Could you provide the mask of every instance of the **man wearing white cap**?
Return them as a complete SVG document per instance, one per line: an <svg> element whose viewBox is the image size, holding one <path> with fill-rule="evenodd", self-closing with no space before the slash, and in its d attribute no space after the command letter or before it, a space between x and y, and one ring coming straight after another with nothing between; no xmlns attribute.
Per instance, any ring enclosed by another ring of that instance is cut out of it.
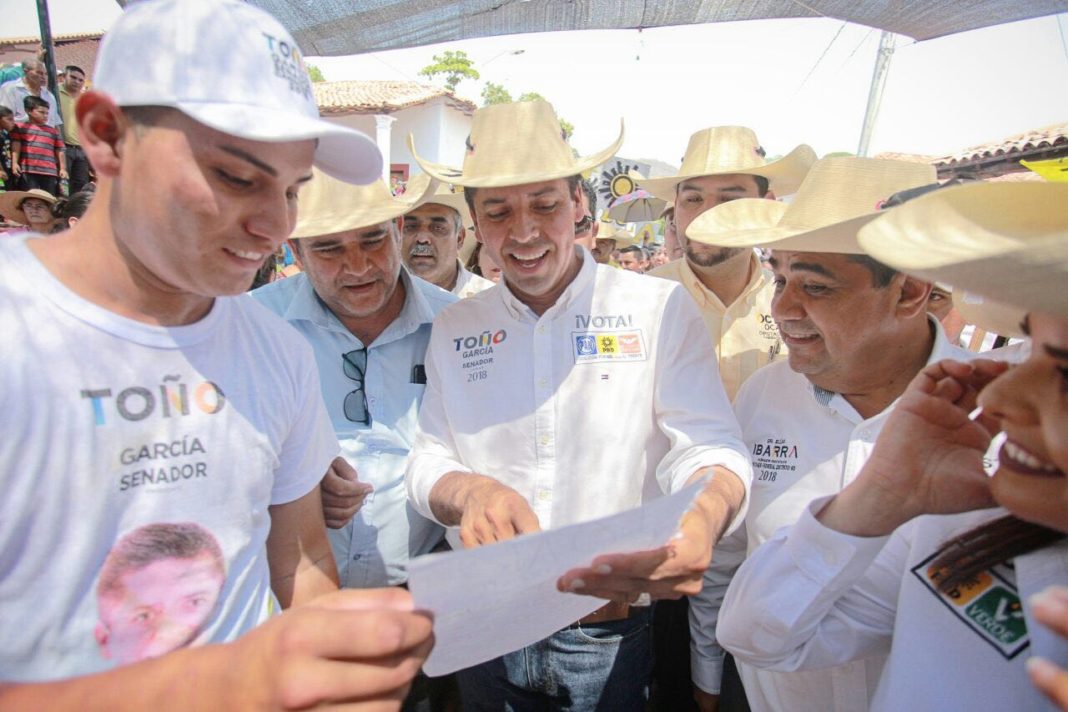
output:
<svg viewBox="0 0 1068 712"><path fill-rule="evenodd" d="M466 237L465 223L470 222L469 213L462 194L451 191L443 185L408 211L403 221L402 252L405 264L412 273L460 298L464 298L493 287L494 283L467 270L461 262L459 254ZM408 188L420 193L430 177L422 175L411 179Z"/></svg>
<svg viewBox="0 0 1068 712"><path fill-rule="evenodd" d="M639 185L656 196L674 203L672 220L684 257L654 270L650 274L681 282L698 304L715 347L719 368L728 395L732 400L743 381L753 372L782 355L782 343L770 317L769 308L773 288L770 274L763 269L752 250L703 244L687 238L687 228L697 216L721 203L742 198L768 198L793 193L816 158L810 146L800 145L781 159L765 161L765 153L752 130L744 127L727 126L702 129L691 136L679 173L672 177L641 180Z"/></svg>
<svg viewBox="0 0 1068 712"><path fill-rule="evenodd" d="M48 237L7 239L0 248L5 326L2 359L5 438L0 439L0 479L5 495L0 521L0 593L7 622L0 634L0 705L5 709L297 709L359 698L397 703L429 647L430 621L414 613L404 592L337 592L337 573L323 525L318 483L339 449L321 400L310 348L280 320L242 294L265 259L276 251L294 226L298 190L311 176L312 163L352 181L369 182L381 171L381 157L367 137L319 120L299 52L282 25L255 7L231 1L164 0L134 4L104 38L97 66L97 90L82 95L76 107L81 142L100 180L96 196L82 220L68 232ZM133 532L162 528L194 531L220 555L212 566L211 589L198 592L203 563L176 548L172 553L117 547ZM129 618L98 617L100 567L119 555ZM118 667L112 652L151 649L136 666Z"/></svg>
<svg viewBox="0 0 1068 712"><path fill-rule="evenodd" d="M449 306L435 320L427 362L428 387L407 474L408 492L417 510L445 525L453 545L472 547L616 513L699 480L707 486L681 524L678 537L656 550L600 557L587 568L566 572L557 583L558 589L610 599L601 609L538 643L458 673L465 710L545 708L642 710L651 666L647 608L630 605L637 601L695 593L715 541L741 517L750 467L714 366L712 349L693 301L676 285L597 265L587 251L574 244L575 224L581 217L579 173L615 154L623 138L596 155L576 159L549 104L539 101L490 106L475 113L462 172L416 158L430 175L465 187L479 241L503 270L499 287ZM609 419L590 418L591 409L613 416Z"/></svg>
<svg viewBox="0 0 1068 712"><path fill-rule="evenodd" d="M736 248L770 247L776 288L770 309L789 348L788 361L771 364L750 376L733 403L755 466L752 499L746 518L747 542L736 547L751 552L780 528L795 522L813 499L839 492L859 472L893 406L909 382L926 365L945 358L968 359L969 353L949 343L938 321L926 313L931 285L882 265L863 253L856 238L859 229L879 215L878 206L898 192L933 183L936 175L930 165L860 158L826 158L816 163L774 227L767 229L730 229L762 201L744 200L722 205L699 217L689 228L690 239ZM769 672L738 663L752 710L867 710L884 661L878 655L840 667L799 673ZM695 627L711 638L719 606L715 588L706 584L705 590L691 601Z"/></svg>

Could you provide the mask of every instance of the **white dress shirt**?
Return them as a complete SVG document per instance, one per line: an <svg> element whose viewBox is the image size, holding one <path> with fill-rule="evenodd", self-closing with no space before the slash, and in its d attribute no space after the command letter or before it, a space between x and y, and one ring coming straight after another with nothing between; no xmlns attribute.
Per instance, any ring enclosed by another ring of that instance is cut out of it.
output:
<svg viewBox="0 0 1068 712"><path fill-rule="evenodd" d="M24 77L4 84L0 88L0 105L8 106L14 113L14 119L19 122L28 122L28 116L23 104L25 97L33 95L26 84ZM62 123L62 118L59 112L58 103L55 97L46 86L41 86L39 98L44 99L49 105L48 117L46 121L47 125L56 128Z"/></svg>
<svg viewBox="0 0 1068 712"><path fill-rule="evenodd" d="M470 471L494 477L526 497L544 530L625 511L666 492L676 492L698 469L719 464L735 472L748 489L751 467L719 378L709 337L695 305L679 285L597 265L586 251L580 249L582 268L554 305L539 318L503 284L447 307L435 321L427 361L428 385L419 420L420 429L408 463L407 482L410 497L417 510L431 518L430 492L438 480L449 471ZM740 525L744 506L730 528Z"/></svg>
<svg viewBox="0 0 1068 712"><path fill-rule="evenodd" d="M822 498L808 505L796 525L783 529L750 556L736 574L724 602L718 638L737 659L775 671L816 670L874 656L889 656L869 709L876 711L923 710L1039 710L1052 709L1028 679L1024 665L1029 655L1040 655L1063 667L1068 666L1068 642L1034 622L1026 599L1049 585L1068 583L1068 544L1065 540L981 573L974 584L948 595L939 593L927 570L948 540L1007 512L1000 509L945 516L924 516L913 520L888 537L863 538L849 536L824 527L814 516L828 500Z"/></svg>
<svg viewBox="0 0 1068 712"><path fill-rule="evenodd" d="M709 692L717 692L723 651L714 642L719 603L735 569L744 557L780 529L796 521L812 499L839 492L857 477L894 405L865 420L842 395L823 390L790 368L788 361L780 361L761 369L748 378L733 403L755 471L745 528L718 544L701 594L691 599L692 671L695 684ZM787 674L758 670L739 662L738 667L751 708L756 712L767 710L849 711L866 709L883 660L875 658L834 669ZM944 359L969 360L976 355L950 343L936 319L928 318L935 336L928 364Z"/></svg>
<svg viewBox="0 0 1068 712"><path fill-rule="evenodd" d="M408 559L428 552L442 539L442 528L418 514L408 505L403 484L405 461L415 436L418 409L425 387L425 354L433 317L456 298L426 281L413 277L402 267L400 278L407 292L402 311L370 345L363 344L346 328L318 297L304 273L264 286L251 295L293 325L313 347L324 401L341 446L341 454L357 471L360 480L375 487L353 520L340 529L328 531L343 586L356 588L395 585L406 582ZM344 373L342 354L367 346L364 388L372 424L368 425L347 420L343 409L344 398L358 385Z"/></svg>

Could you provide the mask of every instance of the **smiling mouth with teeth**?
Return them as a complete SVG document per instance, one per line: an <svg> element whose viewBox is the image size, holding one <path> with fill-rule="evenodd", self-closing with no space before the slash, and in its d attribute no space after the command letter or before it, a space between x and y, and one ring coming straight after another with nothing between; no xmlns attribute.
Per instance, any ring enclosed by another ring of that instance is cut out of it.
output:
<svg viewBox="0 0 1068 712"><path fill-rule="evenodd" d="M1006 440L1001 449L999 456L999 461L1013 470L1025 474L1053 477L1064 477L1065 473L1054 465L1041 459L1011 440Z"/></svg>
<svg viewBox="0 0 1068 712"><path fill-rule="evenodd" d="M245 260L258 261L264 259L265 255L257 252L242 251L232 248L226 248L230 253Z"/></svg>

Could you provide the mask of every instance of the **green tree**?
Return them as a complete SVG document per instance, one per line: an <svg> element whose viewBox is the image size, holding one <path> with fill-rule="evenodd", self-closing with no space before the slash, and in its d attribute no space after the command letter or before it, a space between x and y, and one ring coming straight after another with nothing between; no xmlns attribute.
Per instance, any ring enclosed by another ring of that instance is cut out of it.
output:
<svg viewBox="0 0 1068 712"><path fill-rule="evenodd" d="M483 88L481 94L483 101L483 106L487 106L506 103L511 103L514 101L509 91L502 85L491 82L487 82Z"/></svg>
<svg viewBox="0 0 1068 712"><path fill-rule="evenodd" d="M453 92L460 81L466 78L478 80L481 76L473 67L473 63L467 56L465 51L445 51L440 55L433 55L433 63L420 70L419 74L432 79L443 74L445 78L445 85L448 91Z"/></svg>
<svg viewBox="0 0 1068 712"><path fill-rule="evenodd" d="M309 63L306 66L309 77L312 82L322 82L326 81L322 71L316 66Z"/></svg>

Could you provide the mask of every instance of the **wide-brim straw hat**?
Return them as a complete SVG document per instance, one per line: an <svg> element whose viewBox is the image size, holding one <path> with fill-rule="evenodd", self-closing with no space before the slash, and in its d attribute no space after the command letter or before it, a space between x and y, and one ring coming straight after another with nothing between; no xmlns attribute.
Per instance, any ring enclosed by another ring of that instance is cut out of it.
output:
<svg viewBox="0 0 1068 712"><path fill-rule="evenodd" d="M410 151L423 170L440 181L463 187L481 188L516 186L564 178L581 173L603 163L616 154L623 142L622 120L618 138L607 148L586 157L577 157L565 139L552 106L548 102L537 100L489 106L475 111L462 169L427 161L417 154L413 136L409 135L408 143Z"/></svg>
<svg viewBox="0 0 1068 712"><path fill-rule="evenodd" d="M894 193L936 182L936 169L930 164L879 159L846 157L831 157L819 160L813 166L777 224L774 228L715 232L702 227L706 213L697 217L686 231L704 235L705 242L727 247L767 247L779 250L855 254L865 253L856 240L858 230L882 214L879 207Z"/></svg>
<svg viewBox="0 0 1068 712"><path fill-rule="evenodd" d="M639 185L657 197L671 201L675 201L677 185L686 179L712 175L746 174L761 176L769 180L769 189L779 196L795 193L809 169L818 159L809 145L801 144L781 158L770 162L765 159L762 148L754 132L749 128L737 126L704 128L691 136L677 176L640 180Z"/></svg>
<svg viewBox="0 0 1068 712"><path fill-rule="evenodd" d="M15 222L21 225L28 225L28 220L20 205L27 199L32 198L40 199L52 205L56 203L57 198L46 191L37 188L26 191L11 191L0 193L0 214L9 221Z"/></svg>
<svg viewBox="0 0 1068 712"><path fill-rule="evenodd" d="M994 301L980 295L958 289L952 291L953 304L960 317L967 323L972 324L990 333L1012 337L1024 337L1022 323L1027 310Z"/></svg>
<svg viewBox="0 0 1068 712"><path fill-rule="evenodd" d="M392 220L408 212L436 189L437 182L429 179L421 192L410 190L398 197L392 195L386 183L381 179L366 185L356 185L335 179L316 168L311 181L301 189L297 225L291 237L296 238L316 237L375 225Z"/></svg>
<svg viewBox="0 0 1068 712"><path fill-rule="evenodd" d="M933 192L888 211L860 231L859 241L864 250L880 262L923 279L948 283L956 290L964 290L1012 307L1068 317L1068 208L1068 184L1046 183L973 183Z"/></svg>
<svg viewBox="0 0 1068 712"><path fill-rule="evenodd" d="M639 245L640 241L635 233L624 226L618 223L610 221L599 220L597 224L599 225L596 239L614 239L617 250L618 249L631 245Z"/></svg>
<svg viewBox="0 0 1068 712"><path fill-rule="evenodd" d="M787 205L779 201L759 198L735 199L722 203L701 214L687 227L686 236L696 242L715 245L717 236L725 234L750 233L772 230L777 226L787 209Z"/></svg>

